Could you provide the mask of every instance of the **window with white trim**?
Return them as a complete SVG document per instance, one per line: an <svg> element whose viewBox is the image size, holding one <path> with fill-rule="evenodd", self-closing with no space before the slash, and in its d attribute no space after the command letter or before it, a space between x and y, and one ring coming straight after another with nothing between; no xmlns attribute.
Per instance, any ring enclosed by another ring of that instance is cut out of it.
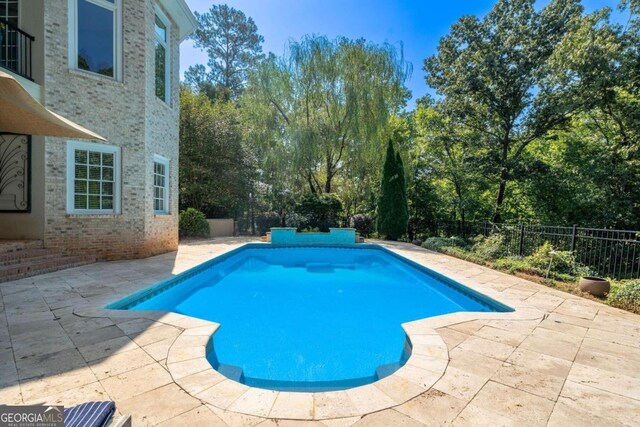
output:
<svg viewBox="0 0 640 427"><path fill-rule="evenodd" d="M121 0L69 0L69 54L70 64L72 68L94 73L120 80L121 36L122 31L121 18Z"/></svg>
<svg viewBox="0 0 640 427"><path fill-rule="evenodd" d="M169 32L170 22L161 10L156 7L155 12L155 25L154 29L155 45L155 88L156 96L169 104L170 84L170 63L169 44L170 36Z"/></svg>
<svg viewBox="0 0 640 427"><path fill-rule="evenodd" d="M154 155L153 165L154 169L153 171L154 195L153 202L154 200L154 212L157 214L169 214L169 179L170 161L162 156Z"/></svg>
<svg viewBox="0 0 640 427"><path fill-rule="evenodd" d="M67 212L77 214L114 214L120 212L120 188L121 184L120 151L119 147L109 145L74 141L68 141L67 146Z"/></svg>

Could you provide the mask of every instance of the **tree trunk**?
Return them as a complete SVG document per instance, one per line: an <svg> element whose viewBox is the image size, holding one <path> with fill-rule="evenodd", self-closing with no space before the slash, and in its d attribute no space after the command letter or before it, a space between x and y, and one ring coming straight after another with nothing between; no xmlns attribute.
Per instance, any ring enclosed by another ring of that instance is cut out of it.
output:
<svg viewBox="0 0 640 427"><path fill-rule="evenodd" d="M498 223L502 221L501 213L502 205L504 200L508 173L507 169L503 167L500 176L498 193L496 201L495 212L493 218L493 223Z"/></svg>

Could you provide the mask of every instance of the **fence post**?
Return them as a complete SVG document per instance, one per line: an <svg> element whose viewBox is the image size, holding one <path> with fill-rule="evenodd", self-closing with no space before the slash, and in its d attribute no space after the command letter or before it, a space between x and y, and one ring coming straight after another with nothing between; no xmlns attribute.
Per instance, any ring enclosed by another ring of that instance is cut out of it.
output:
<svg viewBox="0 0 640 427"><path fill-rule="evenodd" d="M575 252L576 248L577 238L577 226L575 223L572 228L571 250L573 252Z"/></svg>
<svg viewBox="0 0 640 427"><path fill-rule="evenodd" d="M524 223L520 222L519 233L519 245L518 252L519 256L523 256L524 246Z"/></svg>
<svg viewBox="0 0 640 427"><path fill-rule="evenodd" d="M487 237L487 222L485 219L483 222L483 236Z"/></svg>

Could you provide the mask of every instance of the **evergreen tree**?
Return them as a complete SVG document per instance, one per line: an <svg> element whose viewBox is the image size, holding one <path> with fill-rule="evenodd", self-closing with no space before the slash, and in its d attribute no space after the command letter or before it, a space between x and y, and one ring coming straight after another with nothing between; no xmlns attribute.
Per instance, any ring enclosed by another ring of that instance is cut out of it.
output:
<svg viewBox="0 0 640 427"><path fill-rule="evenodd" d="M396 152L396 167L398 179L402 197L398 206L398 211L399 215L397 219L398 223L399 223L398 227L402 226L402 233L398 236L404 235L406 232L408 227L409 215L408 206L407 189L404 165L401 157L399 152Z"/></svg>
<svg viewBox="0 0 640 427"><path fill-rule="evenodd" d="M378 232L388 240L395 240L405 234L407 228L408 216L408 212L406 196L406 187L404 175L404 168L401 160L395 153L392 142L389 140L383 171L383 176L381 186L381 193L378 202L378 211L377 226Z"/></svg>

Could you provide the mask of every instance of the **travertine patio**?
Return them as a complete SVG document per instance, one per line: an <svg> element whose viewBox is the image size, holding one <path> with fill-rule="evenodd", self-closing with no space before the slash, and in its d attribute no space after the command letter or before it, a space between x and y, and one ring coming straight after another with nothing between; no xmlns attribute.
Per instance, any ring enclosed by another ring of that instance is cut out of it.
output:
<svg viewBox="0 0 640 427"><path fill-rule="evenodd" d="M170 314L135 314L107 317L100 307L245 243L239 238L181 244L179 251L143 260L101 263L0 284L2 298L0 327L0 404L51 403L70 405L93 399L114 399L120 413L132 414L134 425L303 425L332 426L367 425L601 425L640 425L640 317L447 256L400 243L384 244L398 253L515 307L517 312L505 317L469 313L451 315L405 326L418 353L399 379L378 384L366 392L342 392L329 397L322 393L309 394L295 402L271 393L230 385L228 380L211 384L211 366L203 362L202 344L213 329L197 320ZM434 386L419 379L427 372L418 365L428 362L429 343L442 339L446 344L444 374L428 371ZM308 417L309 421L280 419ZM296 409L300 416L288 417ZM264 418L246 413L263 413Z"/></svg>

